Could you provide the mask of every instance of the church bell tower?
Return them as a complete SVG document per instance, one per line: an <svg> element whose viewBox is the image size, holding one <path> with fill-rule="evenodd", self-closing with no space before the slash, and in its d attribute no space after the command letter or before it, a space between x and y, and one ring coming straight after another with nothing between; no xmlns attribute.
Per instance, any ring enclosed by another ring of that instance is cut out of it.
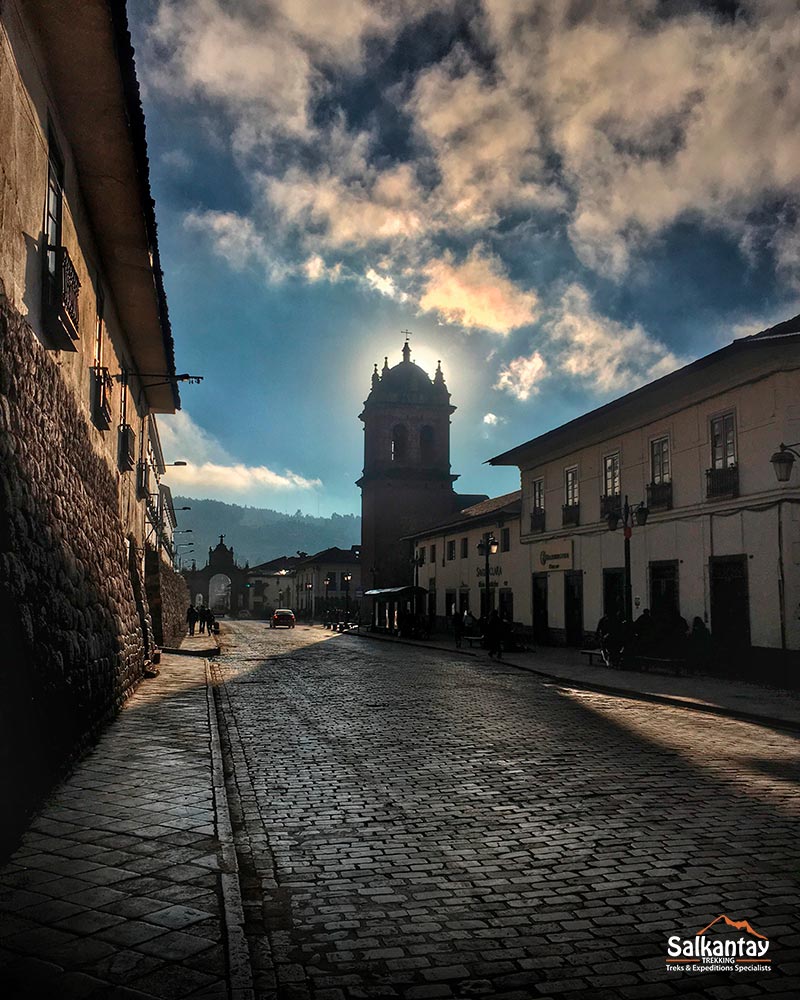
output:
<svg viewBox="0 0 800 1000"><path fill-rule="evenodd" d="M407 339L402 348L402 361L390 368L386 358L381 373L375 365L371 388L359 418L364 422L364 470L357 483L362 493L362 577L365 587L388 587L409 585L414 582L411 542L400 541L406 535L447 516L460 506L452 485L458 477L450 472L450 417L456 408L451 403L440 362L432 380L411 358L411 349Z"/></svg>

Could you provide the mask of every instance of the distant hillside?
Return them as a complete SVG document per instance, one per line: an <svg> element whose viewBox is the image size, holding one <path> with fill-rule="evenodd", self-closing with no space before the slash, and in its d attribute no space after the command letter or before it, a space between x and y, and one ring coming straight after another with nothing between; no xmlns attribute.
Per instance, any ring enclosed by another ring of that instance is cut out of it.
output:
<svg viewBox="0 0 800 1000"><path fill-rule="evenodd" d="M361 517L352 514L342 515L334 514L327 518L304 515L299 511L293 515L273 510L239 506L214 500L202 500L174 496L174 507L191 506L191 511L178 511L179 529L192 529L192 534L177 535L176 542L193 540L194 550L182 549L184 565L193 557L199 566L206 565L208 549L218 543L220 534L225 534L225 544L233 547L236 560L241 566L247 561L252 566L283 555L294 555L299 550L310 554L331 546L346 548L361 542Z"/></svg>

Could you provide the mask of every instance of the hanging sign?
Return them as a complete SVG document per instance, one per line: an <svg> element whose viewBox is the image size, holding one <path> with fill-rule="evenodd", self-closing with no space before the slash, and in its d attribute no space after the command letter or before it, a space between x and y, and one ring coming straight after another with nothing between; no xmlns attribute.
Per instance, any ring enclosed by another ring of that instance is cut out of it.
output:
<svg viewBox="0 0 800 1000"><path fill-rule="evenodd" d="M544 543L535 544L533 554L533 572L564 571L573 570L573 539L552 539Z"/></svg>

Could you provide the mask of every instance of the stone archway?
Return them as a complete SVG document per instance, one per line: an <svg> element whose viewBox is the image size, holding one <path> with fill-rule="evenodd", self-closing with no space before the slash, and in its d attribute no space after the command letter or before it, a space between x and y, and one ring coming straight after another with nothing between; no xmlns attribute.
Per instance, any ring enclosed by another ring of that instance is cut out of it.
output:
<svg viewBox="0 0 800 1000"><path fill-rule="evenodd" d="M231 595L232 583L231 579L227 574L221 573L216 573L209 581L209 607L214 613L221 614L227 614L231 609Z"/></svg>

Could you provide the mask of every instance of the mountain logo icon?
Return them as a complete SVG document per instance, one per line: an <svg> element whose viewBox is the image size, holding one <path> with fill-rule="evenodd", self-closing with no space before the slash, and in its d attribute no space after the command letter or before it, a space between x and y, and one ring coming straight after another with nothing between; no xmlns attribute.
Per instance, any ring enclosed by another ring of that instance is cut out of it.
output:
<svg viewBox="0 0 800 1000"><path fill-rule="evenodd" d="M734 921L725 914L721 914L705 927L696 933L698 937L704 934L721 921L726 925L736 930L744 930L745 932L763 940L769 940L766 936L754 930L748 920Z"/></svg>
<svg viewBox="0 0 800 1000"><path fill-rule="evenodd" d="M761 972L769 972L772 960L768 955L771 943L767 937L754 929L747 919L735 920L725 914L721 914L689 938L677 934L668 936L666 966L668 972ZM708 933L715 927L720 933ZM732 935L728 930L741 933Z"/></svg>

